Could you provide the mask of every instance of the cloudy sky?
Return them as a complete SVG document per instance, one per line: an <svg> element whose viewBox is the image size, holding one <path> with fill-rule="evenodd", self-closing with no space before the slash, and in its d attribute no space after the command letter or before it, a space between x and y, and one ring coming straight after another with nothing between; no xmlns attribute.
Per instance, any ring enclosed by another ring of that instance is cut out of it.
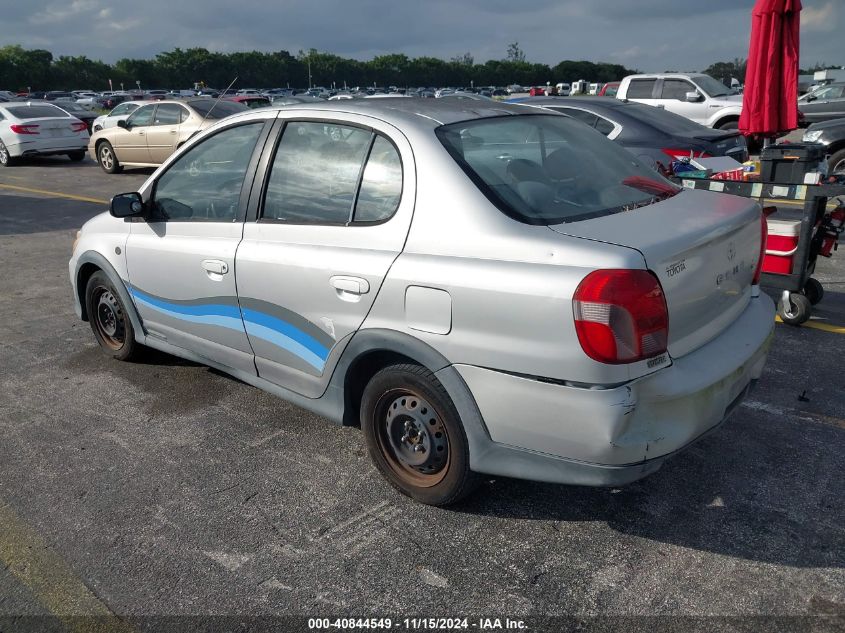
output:
<svg viewBox="0 0 845 633"><path fill-rule="evenodd" d="M714 62L747 56L752 0L701 0L688 2L663 0L307 0L1 0L0 45L19 44L27 48L45 48L57 55L82 55L111 62L122 57L151 57L164 50L199 46L223 52L242 50L297 50L312 48L362 60L392 52L448 58L470 52L477 62L504 58L508 43L518 41L528 60L553 64L567 58L614 62L646 71L673 69L700 70ZM804 67L820 62L845 66L845 0L803 0L801 62Z"/></svg>

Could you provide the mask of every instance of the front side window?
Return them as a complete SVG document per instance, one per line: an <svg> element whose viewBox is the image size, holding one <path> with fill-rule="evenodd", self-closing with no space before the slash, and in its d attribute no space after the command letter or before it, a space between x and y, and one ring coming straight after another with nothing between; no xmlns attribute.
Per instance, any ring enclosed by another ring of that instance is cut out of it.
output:
<svg viewBox="0 0 845 633"><path fill-rule="evenodd" d="M674 99L684 101L686 100L686 93L696 91L696 88L690 83L683 80L675 79L665 79L663 84L662 93L662 99Z"/></svg>
<svg viewBox="0 0 845 633"><path fill-rule="evenodd" d="M153 119L153 115L156 105L148 105L139 108L128 117L127 124L132 127L147 126L151 125Z"/></svg>
<svg viewBox="0 0 845 633"><path fill-rule="evenodd" d="M159 221L193 221L232 222L238 219L239 202L245 175L264 123L256 122L225 129L194 146L177 159L156 183L152 199L153 219Z"/></svg>
<svg viewBox="0 0 845 633"><path fill-rule="evenodd" d="M374 135L369 129L318 122L291 122L286 125L275 156L267 189L262 218L297 223L345 224L350 221L362 168Z"/></svg>
<svg viewBox="0 0 845 633"><path fill-rule="evenodd" d="M458 164L495 206L514 219L528 224L551 225L608 215L647 205L675 194L681 189L665 179L626 150L580 123L569 118L550 115L522 115L481 119L442 126L436 130L437 136Z"/></svg>

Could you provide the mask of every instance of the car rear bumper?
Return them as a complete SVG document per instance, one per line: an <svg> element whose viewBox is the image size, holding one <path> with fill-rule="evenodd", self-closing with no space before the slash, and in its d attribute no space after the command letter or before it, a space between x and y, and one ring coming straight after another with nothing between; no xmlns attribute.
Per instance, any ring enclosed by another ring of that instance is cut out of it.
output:
<svg viewBox="0 0 845 633"><path fill-rule="evenodd" d="M560 483L587 485L623 485L657 471L665 460L719 426L729 416L762 373L774 325L774 306L766 294L753 299L742 315L721 335L658 372L614 388L582 388L465 365L454 366L472 394L486 430L486 437L469 437L471 468L478 472Z"/></svg>
<svg viewBox="0 0 845 633"><path fill-rule="evenodd" d="M7 146L11 156L15 157L38 156L42 156L60 154L65 154L70 152L87 151L88 137L73 137L42 139L30 141L23 141L16 144L12 144Z"/></svg>

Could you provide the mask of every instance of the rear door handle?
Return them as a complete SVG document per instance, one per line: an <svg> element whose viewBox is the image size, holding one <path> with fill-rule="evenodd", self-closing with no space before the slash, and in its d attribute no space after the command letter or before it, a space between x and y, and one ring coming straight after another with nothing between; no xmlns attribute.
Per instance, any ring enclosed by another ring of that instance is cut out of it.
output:
<svg viewBox="0 0 845 633"><path fill-rule="evenodd" d="M219 260L205 260L202 262L202 266L206 271L206 272L220 275L228 273L228 265L226 262Z"/></svg>
<svg viewBox="0 0 845 633"><path fill-rule="evenodd" d="M331 285L336 289L340 291L358 295L366 294L370 288L368 281L362 278L347 276L334 276L330 278Z"/></svg>

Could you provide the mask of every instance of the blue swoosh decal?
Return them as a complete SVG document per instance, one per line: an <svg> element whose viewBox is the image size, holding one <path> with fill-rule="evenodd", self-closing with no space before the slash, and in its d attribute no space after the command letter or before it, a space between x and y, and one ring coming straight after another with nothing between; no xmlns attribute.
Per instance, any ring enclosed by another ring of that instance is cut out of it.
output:
<svg viewBox="0 0 845 633"><path fill-rule="evenodd" d="M241 332L245 330L248 335L260 338L295 355L320 372L324 369L330 349L305 332L282 320L258 311L247 309L242 310L234 305L212 304L190 304L169 302L146 294L134 288L130 288L130 293L135 301L147 307L177 319L193 323L217 326Z"/></svg>

